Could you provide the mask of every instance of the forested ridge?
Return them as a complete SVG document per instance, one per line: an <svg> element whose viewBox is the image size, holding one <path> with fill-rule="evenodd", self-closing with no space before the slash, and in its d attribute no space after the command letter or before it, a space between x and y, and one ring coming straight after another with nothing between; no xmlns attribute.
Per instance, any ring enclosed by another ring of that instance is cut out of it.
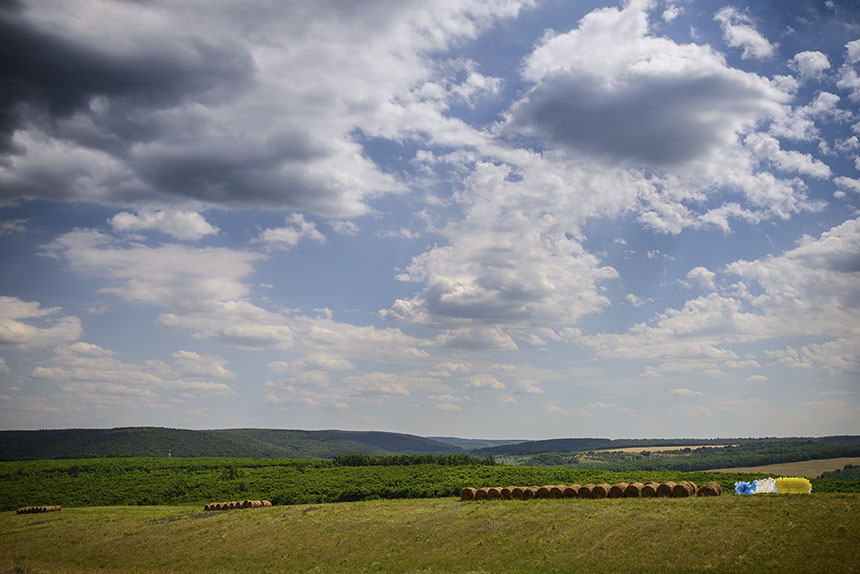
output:
<svg viewBox="0 0 860 574"><path fill-rule="evenodd" d="M27 431L0 431L0 460L22 460L99 457L220 457L287 458L329 458L344 454L388 455L393 454L457 454L465 452L456 446L413 435L386 432L327 430L319 431L259 429L191 430L150 427L128 427L111 429L74 429Z"/></svg>

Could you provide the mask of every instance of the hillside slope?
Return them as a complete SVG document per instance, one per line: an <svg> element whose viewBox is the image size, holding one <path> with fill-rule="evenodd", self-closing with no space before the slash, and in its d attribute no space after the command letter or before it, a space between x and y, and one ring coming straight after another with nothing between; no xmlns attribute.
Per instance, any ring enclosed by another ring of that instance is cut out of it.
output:
<svg viewBox="0 0 860 574"><path fill-rule="evenodd" d="M463 453L462 448L417 436L397 433L330 430L318 431L260 429L196 430L173 429L156 427L128 427L111 429L74 429L27 431L0 431L0 460L15 460L59 458L102 457L161 457L170 455L178 457L329 458L343 454L448 454Z"/></svg>

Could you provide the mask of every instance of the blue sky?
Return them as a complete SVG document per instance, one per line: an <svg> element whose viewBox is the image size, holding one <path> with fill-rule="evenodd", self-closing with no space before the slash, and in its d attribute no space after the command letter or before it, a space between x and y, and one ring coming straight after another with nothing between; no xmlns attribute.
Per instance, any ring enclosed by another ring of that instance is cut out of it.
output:
<svg viewBox="0 0 860 574"><path fill-rule="evenodd" d="M731 3L702 0L579 2L511 0L338 3L334 2L141 2L5 2L0 17L0 428L17 429L151 425L196 428L254 427L367 429L482 438L795 436L860 433L860 9L847 0Z"/></svg>

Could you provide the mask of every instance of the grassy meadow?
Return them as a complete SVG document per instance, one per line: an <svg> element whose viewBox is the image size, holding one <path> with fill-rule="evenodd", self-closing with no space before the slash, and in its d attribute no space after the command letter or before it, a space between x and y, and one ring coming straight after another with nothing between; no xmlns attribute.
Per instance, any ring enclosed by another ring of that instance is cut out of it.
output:
<svg viewBox="0 0 860 574"><path fill-rule="evenodd" d="M785 571L860 572L860 494L827 493L808 495L723 496L714 498L496 501L490 502L462 502L453 498L414 500L386 500L291 506L204 513L200 506L73 508L43 515L0 514L0 573L73 573L362 572L663 572L667 571L758 572Z"/></svg>

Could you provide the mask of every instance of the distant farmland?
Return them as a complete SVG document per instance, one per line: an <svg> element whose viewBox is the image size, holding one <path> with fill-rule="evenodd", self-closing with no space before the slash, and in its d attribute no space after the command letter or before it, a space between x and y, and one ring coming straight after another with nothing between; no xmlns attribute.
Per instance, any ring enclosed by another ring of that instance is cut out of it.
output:
<svg viewBox="0 0 860 574"><path fill-rule="evenodd" d="M674 451L688 448L693 449L705 447L708 448L724 448L730 446L736 446L738 445L720 444L690 444L692 445L670 446L640 446L621 448L602 449L594 452L620 452L631 453L654 452L659 452Z"/></svg>
<svg viewBox="0 0 860 574"><path fill-rule="evenodd" d="M838 470L849 464L856 466L860 465L860 457L843 457L839 458L812 460L759 466L715 469L711 472L734 473L760 473L784 476L800 476L810 478L816 478L823 472Z"/></svg>

